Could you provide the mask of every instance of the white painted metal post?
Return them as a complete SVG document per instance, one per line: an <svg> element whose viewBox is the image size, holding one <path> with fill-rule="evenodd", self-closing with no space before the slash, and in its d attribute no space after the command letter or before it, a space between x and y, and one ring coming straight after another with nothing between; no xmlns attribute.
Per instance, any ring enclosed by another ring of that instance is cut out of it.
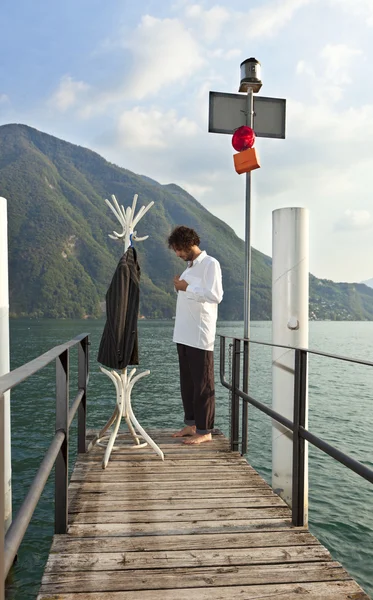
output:
<svg viewBox="0 0 373 600"><path fill-rule="evenodd" d="M307 348L308 344L309 267L309 217L308 210L303 208L284 208L273 211L272 257L272 343ZM283 348L272 348L272 361L273 409L292 421L293 417L294 387L294 350L287 350ZM279 423L273 422L272 431L272 488L291 506L292 504L292 434ZM308 497L308 451L306 443L305 454L305 490L304 495L305 513L307 517ZM308 400L306 406L306 427L307 425Z"/></svg>
<svg viewBox="0 0 373 600"><path fill-rule="evenodd" d="M5 198L0 197L0 376L8 373L10 369L9 346L9 295L8 272L8 248L7 217L7 202ZM10 393L9 391L4 394L4 493L4 509L5 531L9 528L12 518L11 466L11 431L10 408Z"/></svg>
<svg viewBox="0 0 373 600"><path fill-rule="evenodd" d="M4 535L5 533L4 522L2 518L0 520L0 600L4 600L4 589L5 585L4 576L5 571L4 540ZM4 469L4 439L0 440L0 515L4 514L4 477L2 476ZM0 393L0 431L4 430L4 396Z"/></svg>

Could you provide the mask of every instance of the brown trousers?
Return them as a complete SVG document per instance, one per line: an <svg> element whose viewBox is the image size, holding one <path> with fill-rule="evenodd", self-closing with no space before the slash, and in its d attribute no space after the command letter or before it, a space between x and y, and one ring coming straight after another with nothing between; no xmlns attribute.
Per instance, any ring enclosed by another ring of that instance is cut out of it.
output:
<svg viewBox="0 0 373 600"><path fill-rule="evenodd" d="M215 405L214 366L213 352L184 345L178 343L177 347L179 359L180 375L180 386L185 418L184 421L186 425L196 425L196 431L201 434L208 433L214 428Z"/></svg>

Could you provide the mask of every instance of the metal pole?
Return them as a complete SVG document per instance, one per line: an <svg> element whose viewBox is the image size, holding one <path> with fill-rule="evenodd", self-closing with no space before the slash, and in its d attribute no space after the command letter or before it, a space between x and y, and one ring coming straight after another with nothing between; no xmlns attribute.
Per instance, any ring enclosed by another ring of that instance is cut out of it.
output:
<svg viewBox="0 0 373 600"><path fill-rule="evenodd" d="M248 339L250 336L250 320L251 288L251 172L246 173L245 212L245 276L244 299L244 338ZM242 425L242 454L247 453L248 439L248 404L243 402ZM248 394L249 368L249 344L244 349L243 382L243 391ZM249 88L247 96L247 105L246 122L249 127L253 128L254 113L253 108L253 91Z"/></svg>
<svg viewBox="0 0 373 600"><path fill-rule="evenodd" d="M250 334L250 309L251 269L251 171L246 174L246 186L245 221L245 277L244 300L244 338L249 338ZM247 111L246 118L247 126L253 128L253 90L249 88L247 96Z"/></svg>
<svg viewBox="0 0 373 600"><path fill-rule="evenodd" d="M306 418L307 392L307 384L308 374L307 370L308 362L307 352L303 350L295 350L294 400L293 421L294 425L293 436L293 448L292 489L292 522L294 526L306 526L308 521L308 499L306 494L305 496L306 443L304 439L300 434L300 428L305 428Z"/></svg>
<svg viewBox="0 0 373 600"><path fill-rule="evenodd" d="M242 443L241 454L244 455L247 453L248 443L248 403L243 401L242 408ZM243 392L248 393L249 366L249 342L244 340L243 348L244 346L243 365Z"/></svg>
<svg viewBox="0 0 373 600"><path fill-rule="evenodd" d="M79 390L84 390L84 393L78 409L78 453L86 453L86 416L87 394L88 363L88 336L80 342L78 346L78 386Z"/></svg>
<svg viewBox="0 0 373 600"><path fill-rule="evenodd" d="M4 554L4 537L5 533L4 528L4 522L3 518L0 518L0 600L4 600L5 577L4 568L5 557ZM0 476L0 515L4 515L4 477ZM4 427L4 407L5 401L4 394L0 394L0 431L3 431ZM0 441L0 474L4 473L4 436Z"/></svg>
<svg viewBox="0 0 373 600"><path fill-rule="evenodd" d="M240 350L241 344L240 340L235 338L233 341L233 349L232 372L232 379L231 414L231 451L239 451L239 409L240 399L235 390L240 387Z"/></svg>
<svg viewBox="0 0 373 600"><path fill-rule="evenodd" d="M68 525L68 467L69 435L68 423L69 405L69 350L65 350L56 360L56 432L60 431L65 434L65 438L56 460L55 467L55 534L66 534Z"/></svg>
<svg viewBox="0 0 373 600"><path fill-rule="evenodd" d="M8 242L7 219L7 200L0 196L0 376L7 374L10 370L9 327L9 295L8 272ZM4 392L4 427L1 433L4 441L4 470L2 470L0 476L4 478L4 510L1 516L4 520L6 533L12 521L12 498L11 475L11 429L10 406L10 391Z"/></svg>

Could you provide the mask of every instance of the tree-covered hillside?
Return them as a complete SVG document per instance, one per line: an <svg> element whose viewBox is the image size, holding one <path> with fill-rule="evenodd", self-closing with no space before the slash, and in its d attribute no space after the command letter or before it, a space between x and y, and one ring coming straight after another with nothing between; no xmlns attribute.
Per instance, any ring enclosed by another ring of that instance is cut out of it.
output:
<svg viewBox="0 0 373 600"><path fill-rule="evenodd" d="M189 194L175 184L163 185L110 163L96 153L46 134L24 125L5 125L0 127L0 195L8 199L9 243L10 308L12 316L80 317L101 315L106 291L123 250L123 246L107 237L119 225L103 200L115 194L120 204L129 206L135 193L139 194L138 208L154 200L155 204L138 225L138 235L150 234L149 240L137 246L142 273L140 311L147 318L169 318L175 314L175 297L172 284L172 277L184 268L183 263L167 248L167 236L175 224L183 224L194 227L199 233L202 241L201 247L218 259L222 266L225 295L219 310L220 319L243 319L244 244L229 226L212 215ZM311 277L311 307L318 318L373 319L373 290L363 285L326 283ZM252 319L271 319L271 259L253 248L252 299Z"/></svg>

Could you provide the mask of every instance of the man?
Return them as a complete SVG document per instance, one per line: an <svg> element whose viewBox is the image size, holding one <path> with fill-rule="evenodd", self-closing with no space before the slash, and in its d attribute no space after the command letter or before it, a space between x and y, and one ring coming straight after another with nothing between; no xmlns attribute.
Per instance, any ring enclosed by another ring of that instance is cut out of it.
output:
<svg viewBox="0 0 373 600"><path fill-rule="evenodd" d="M174 277L174 287L178 295L173 340L177 345L179 359L181 395L184 409L185 427L174 434L174 438L188 436L184 443L195 444L211 441L214 424L215 406L214 371L213 353L215 337L218 306L223 296L221 268L218 261L199 248L200 238L193 229L183 226L178 226L172 232L168 239L169 248L173 249L177 256L189 264L182 274Z"/></svg>

